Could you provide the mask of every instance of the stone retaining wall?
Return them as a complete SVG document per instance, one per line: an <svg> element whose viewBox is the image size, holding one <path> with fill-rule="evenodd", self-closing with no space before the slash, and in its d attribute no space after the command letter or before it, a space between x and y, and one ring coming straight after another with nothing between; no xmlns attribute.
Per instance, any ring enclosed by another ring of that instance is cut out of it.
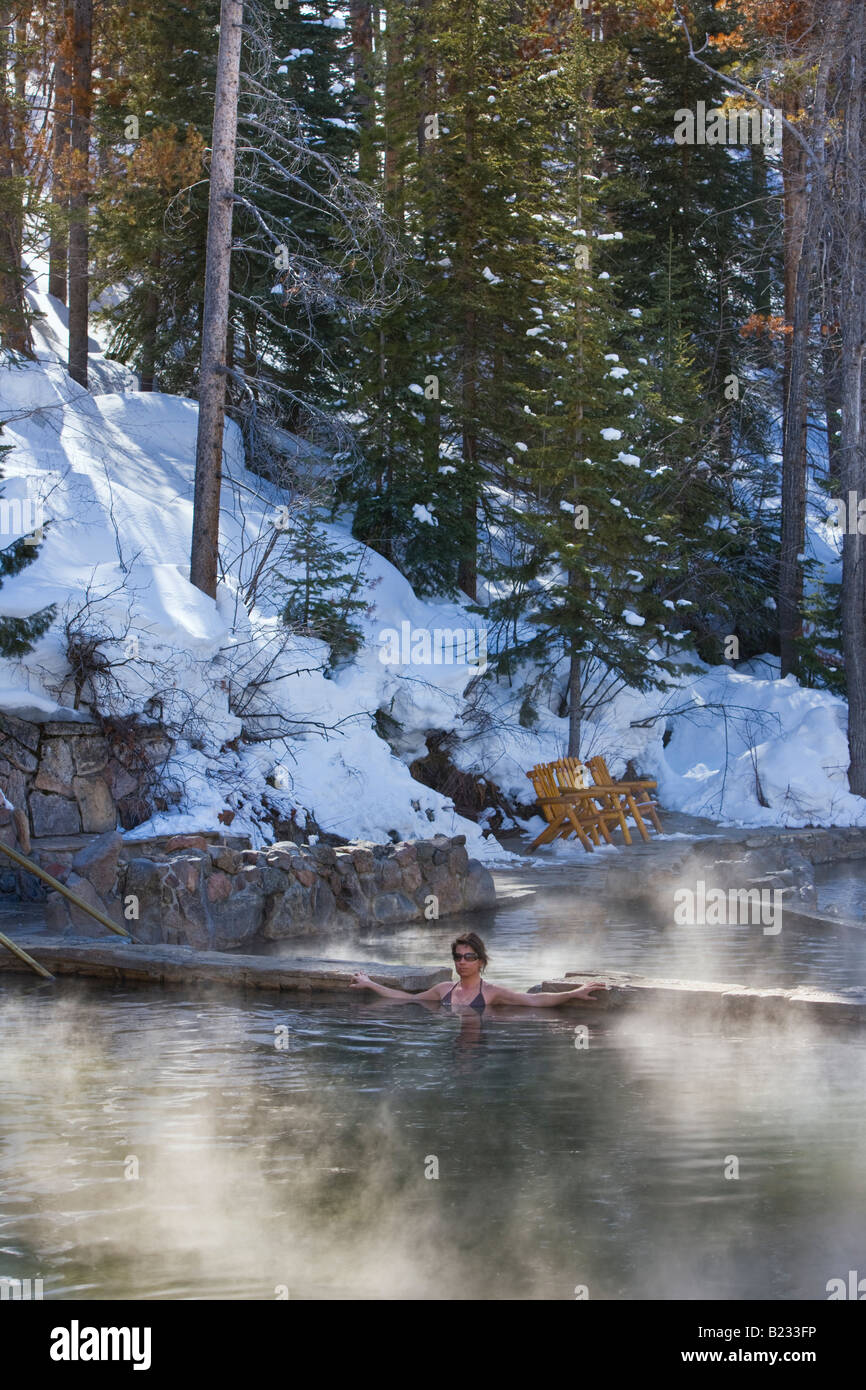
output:
<svg viewBox="0 0 866 1390"><path fill-rule="evenodd" d="M49 721L38 723L0 713L0 789L26 820L26 834L18 836L22 852L29 853L21 839L105 833L121 826L128 829L148 818L150 808L142 804L141 791L171 751L171 742L160 728L146 726L134 729L134 738L108 732L91 722Z"/></svg>
<svg viewBox="0 0 866 1390"><path fill-rule="evenodd" d="M231 950L243 945L312 936L365 926L420 921L495 906L495 891L491 873L467 854L464 835L382 845L364 842L347 846L298 846L288 841L262 850L240 850L196 836L179 836L167 842L159 858L149 844L149 855L137 854L134 842L124 846L120 834L107 834L98 838L74 857L66 883L83 899L104 910L143 942L181 944L201 949ZM54 892L46 902L49 929L93 935L109 934Z"/></svg>
<svg viewBox="0 0 866 1390"><path fill-rule="evenodd" d="M768 830L743 833L735 839L711 837L691 843L655 842L664 854L656 865L651 857L643 858L638 873L628 859L628 849L617 860L608 860L604 891L621 899L668 899L674 890L694 884L699 879L724 890L758 888L780 889L788 906L814 906L816 899L814 866L866 858L866 827L828 827L786 831Z"/></svg>

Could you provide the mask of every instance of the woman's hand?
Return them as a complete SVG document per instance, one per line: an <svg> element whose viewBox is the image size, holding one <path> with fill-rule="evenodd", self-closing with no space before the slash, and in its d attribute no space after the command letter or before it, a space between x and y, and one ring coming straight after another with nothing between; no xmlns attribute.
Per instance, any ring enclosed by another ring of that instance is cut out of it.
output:
<svg viewBox="0 0 866 1390"><path fill-rule="evenodd" d="M369 976L363 972L357 972L353 977L350 983L350 988L360 989L369 988L373 988L373 983Z"/></svg>
<svg viewBox="0 0 866 1390"><path fill-rule="evenodd" d="M593 991L599 989L606 990L610 987L603 982L593 982L576 989L572 993L572 997L576 999L594 999Z"/></svg>

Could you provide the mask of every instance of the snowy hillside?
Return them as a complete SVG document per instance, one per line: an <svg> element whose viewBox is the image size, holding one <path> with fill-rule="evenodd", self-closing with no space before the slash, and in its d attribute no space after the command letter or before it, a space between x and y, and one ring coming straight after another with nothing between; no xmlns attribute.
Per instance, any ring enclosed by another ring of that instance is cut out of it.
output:
<svg viewBox="0 0 866 1390"><path fill-rule="evenodd" d="M504 853L477 825L458 816L449 800L410 777L408 763L425 753L430 731L452 731L458 738L455 763L494 782L507 796L525 803L531 797L525 768L565 752L567 722L546 711L532 730L521 726L513 689L485 681L485 720L468 718L463 693L478 668L440 662L417 634L477 629L481 620L457 604L420 601L397 569L371 550L364 553L364 644L353 660L328 673L324 643L288 634L280 618L279 517L287 497L245 468L240 433L231 423L226 430L220 549L225 573L216 605L188 582L197 405L176 396L137 393L130 374L93 352L92 395L71 383L62 366L64 321L59 304L40 295L39 362L0 370L0 417L5 423L4 498L41 505L45 537L35 562L2 586L0 612L23 617L52 603L58 610L53 626L23 661L2 661L0 705L9 710L70 708L75 694L65 653L70 630L97 633L109 666L110 713L162 718L179 734L171 778L182 793L176 808L134 833L218 827L220 814L260 842L272 833L264 802L283 817L312 815L321 828L346 839L464 833L474 853ZM801 688L754 663L748 669L710 668L665 693L620 693L586 729L582 756L602 751L617 774L631 758L642 774L658 778L662 806L744 824L853 823L864 818L863 801L847 793L844 702L828 694ZM344 548L353 546L347 521L325 529ZM399 658L385 664L383 642L403 634ZM274 562L251 590L277 526ZM387 716L390 744L376 731L377 710ZM22 509L22 535L36 513Z"/></svg>

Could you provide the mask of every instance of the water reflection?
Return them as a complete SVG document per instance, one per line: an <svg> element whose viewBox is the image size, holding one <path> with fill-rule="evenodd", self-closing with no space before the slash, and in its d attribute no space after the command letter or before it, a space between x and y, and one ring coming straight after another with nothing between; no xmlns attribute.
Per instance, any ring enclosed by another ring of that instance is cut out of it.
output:
<svg viewBox="0 0 866 1390"><path fill-rule="evenodd" d="M623 1013L500 1010L480 1020L422 1005L394 1006L324 998L295 1006L288 1000L87 989L66 981L53 994L20 984L1 986L0 1017L4 1075L0 1112L0 1275L43 1278L47 1298L273 1298L283 1285L293 1298L573 1298L575 1285L587 1284L591 1298L824 1298L826 1280L862 1266L864 1240L862 1156L866 1134L862 1105L866 1041L859 1032L738 1030L734 1035ZM589 1046L575 1047L575 1026L589 1026ZM738 1159L738 1178L724 1176L730 1155Z"/></svg>

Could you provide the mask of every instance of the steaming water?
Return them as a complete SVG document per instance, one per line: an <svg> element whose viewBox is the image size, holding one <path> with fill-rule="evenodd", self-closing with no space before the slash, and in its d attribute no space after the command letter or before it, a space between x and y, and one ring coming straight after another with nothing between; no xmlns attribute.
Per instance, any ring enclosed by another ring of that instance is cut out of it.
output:
<svg viewBox="0 0 866 1390"><path fill-rule="evenodd" d="M651 901L639 913L634 904L594 902L565 891L547 892L518 899L492 913L445 919L409 928L368 930L359 938L314 939L281 943L272 952L291 956L440 966L450 959L450 943L459 931L476 930L483 936L491 959L488 975L495 981L518 988L561 976L565 971L622 970L653 977L716 981L765 987L811 985L835 989L866 983L866 933L794 925L782 912L780 932L765 935L762 925L674 926L672 905ZM860 885L866 908L866 883Z"/></svg>
<svg viewBox="0 0 866 1390"><path fill-rule="evenodd" d="M821 867L816 871L816 887L820 909L837 908L841 916L866 925L866 865L858 861Z"/></svg>
<svg viewBox="0 0 866 1390"><path fill-rule="evenodd" d="M864 1199L866 1029L711 1027L626 1013L507 1011L479 1020L417 1005L391 1006L355 995L306 1000L83 986L68 979L48 988L18 977L0 983L0 1276L42 1278L49 1299L272 1298L571 1299L582 1284L592 1298L824 1299L828 1280L866 1269ZM518 986L570 969L625 968L636 972L761 983L861 984L863 943L857 933L762 934L760 928L670 928L653 921L600 923L600 910L560 893L472 920L489 941L492 979ZM310 954L442 963L455 921L350 942L310 943ZM589 1027L587 1048L574 1047L580 1023Z"/></svg>

